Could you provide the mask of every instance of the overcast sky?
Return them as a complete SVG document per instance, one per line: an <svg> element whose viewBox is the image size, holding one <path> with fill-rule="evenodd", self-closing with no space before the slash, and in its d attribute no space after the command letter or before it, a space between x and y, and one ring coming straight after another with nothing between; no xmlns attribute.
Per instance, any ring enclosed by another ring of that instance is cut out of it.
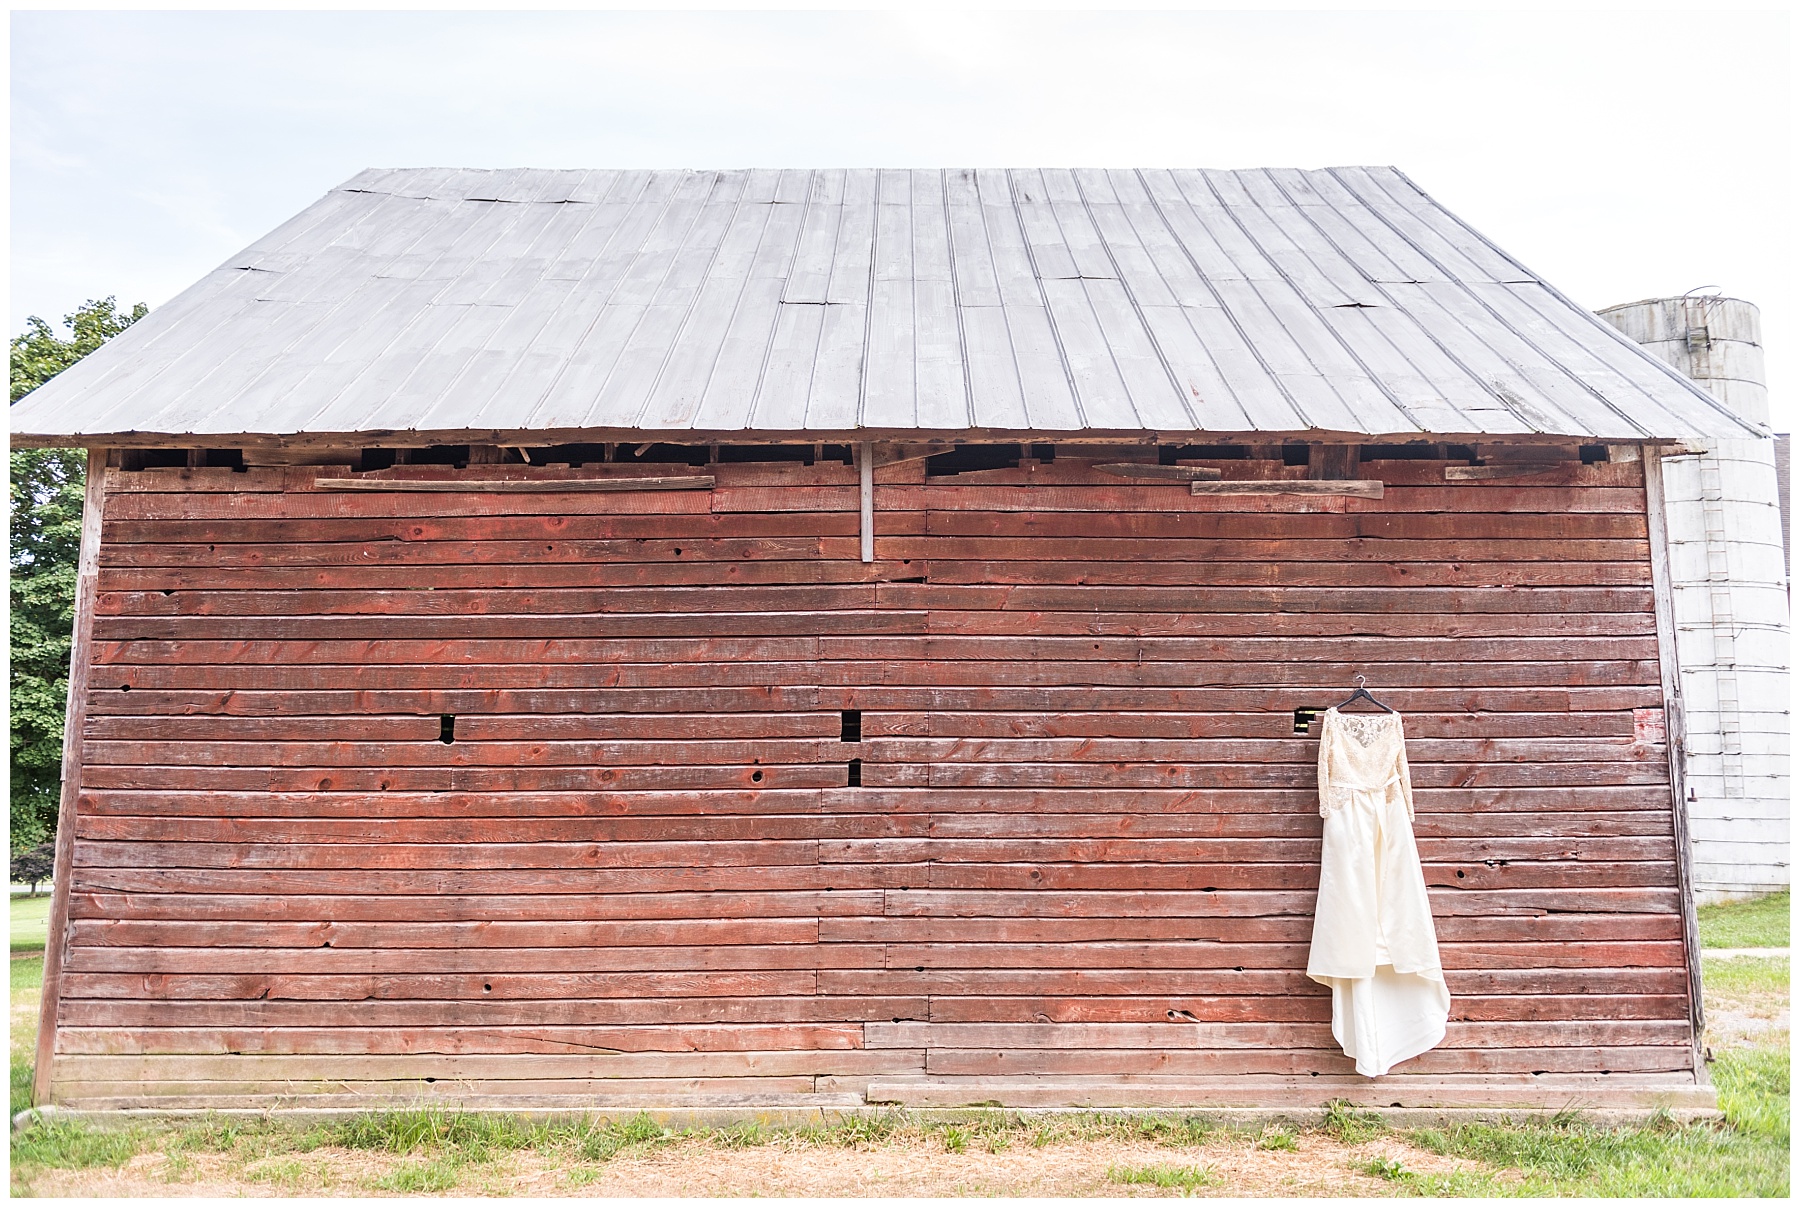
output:
<svg viewBox="0 0 1800 1208"><path fill-rule="evenodd" d="M1678 10L1569 13L639 13L25 12L12 15L11 329L32 313L55 319L91 296L158 304L364 166L580 167L899 166L1301 166L1396 164L1435 197L1577 300L1593 307L1712 285L1762 306L1779 427L1790 428L1795 407L1779 393L1800 378L1800 304L1794 300L1789 17L1779 11L1715 13L1695 4Z"/></svg>

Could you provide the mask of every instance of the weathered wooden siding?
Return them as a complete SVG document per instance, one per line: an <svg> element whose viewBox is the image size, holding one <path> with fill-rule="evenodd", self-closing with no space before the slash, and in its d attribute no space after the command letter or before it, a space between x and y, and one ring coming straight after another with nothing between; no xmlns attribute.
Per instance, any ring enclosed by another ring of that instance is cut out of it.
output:
<svg viewBox="0 0 1800 1208"><path fill-rule="evenodd" d="M1128 1078L1166 1101L1195 1079L1258 1075L1270 1087L1359 1085L1329 1035L1329 994L1303 975L1319 849L1312 738L1294 734L1294 709L1335 704L1356 672L1406 715L1420 839L1454 1005L1448 1041L1381 1084L1472 1076L1498 1087L1569 1075L1595 1087L1694 1082L1641 469L1636 463L1569 465L1526 479L1446 484L1441 462L1367 462L1384 499L1191 497L1183 484L1121 482L1067 458L928 482L918 461L878 473L876 562L859 561L856 471L838 465L720 465L715 490L594 494L319 492L315 470L117 472L107 498L53 1095L86 1106L359 1103L416 1098L681 1102L708 1095L957 1096L983 1080L1072 1082ZM1232 473L1300 476L1277 462L1234 462ZM860 710L861 741L843 740L844 709Z"/></svg>

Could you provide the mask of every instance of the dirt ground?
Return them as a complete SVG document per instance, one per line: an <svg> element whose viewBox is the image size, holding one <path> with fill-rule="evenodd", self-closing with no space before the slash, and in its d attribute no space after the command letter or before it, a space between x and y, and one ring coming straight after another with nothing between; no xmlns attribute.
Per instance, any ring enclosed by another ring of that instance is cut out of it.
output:
<svg viewBox="0 0 1800 1208"><path fill-rule="evenodd" d="M1093 1141L982 1151L977 1137L963 1153L946 1152L936 1139L856 1149L771 1145L733 1150L682 1141L643 1155L622 1154L604 1163L566 1164L554 1156L525 1150L459 1169L447 1191L474 1195L685 1197L852 1197L1172 1195L1289 1196L1393 1195L1396 1185L1360 1170L1376 1158L1395 1162L1425 1175L1477 1169L1474 1164L1430 1153L1389 1137L1349 1146L1314 1132L1292 1137L1293 1149L1262 1149L1254 1137L1239 1135L1179 1149L1147 1143ZM119 1170L45 1171L32 1182L35 1195L127 1198L264 1195L380 1196L434 1190L428 1160L330 1148L248 1162L223 1154L140 1154ZM1160 1169L1185 1172L1187 1187L1123 1183L1108 1177L1112 1171ZM420 1176L415 1186L405 1179L408 1163Z"/></svg>

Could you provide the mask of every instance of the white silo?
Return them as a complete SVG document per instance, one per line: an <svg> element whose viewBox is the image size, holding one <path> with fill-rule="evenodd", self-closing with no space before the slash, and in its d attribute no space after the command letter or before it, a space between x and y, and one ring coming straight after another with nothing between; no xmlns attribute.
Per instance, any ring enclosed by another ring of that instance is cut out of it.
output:
<svg viewBox="0 0 1800 1208"><path fill-rule="evenodd" d="M1695 887L1701 902L1787 888L1789 871L1788 684L1789 599L1774 440L1718 439L1663 456L1663 484L1685 729L1686 777ZM1766 427L1770 418L1757 307L1745 301L1711 294L1694 293L1606 308L1599 316L1744 417Z"/></svg>

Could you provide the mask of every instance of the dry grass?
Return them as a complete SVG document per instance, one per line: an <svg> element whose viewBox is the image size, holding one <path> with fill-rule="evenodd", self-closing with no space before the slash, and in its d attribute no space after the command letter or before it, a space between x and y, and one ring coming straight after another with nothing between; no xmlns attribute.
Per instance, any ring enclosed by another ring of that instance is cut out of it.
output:
<svg viewBox="0 0 1800 1208"><path fill-rule="evenodd" d="M134 1198L260 1194L351 1196L444 1192L462 1195L694 1197L1168 1196L1172 1195L1319 1196L1394 1194L1394 1183L1367 1170L1381 1161L1426 1174L1476 1174L1478 1164L1421 1149L1392 1134L1351 1144L1317 1131L1282 1133L1291 1148L1266 1148L1258 1131L1215 1132L1195 1145L1174 1145L1113 1137L1030 1144L1029 1137L990 1148L977 1136L960 1153L947 1149L942 1130L910 1130L875 1144L845 1148L788 1136L741 1149L696 1137L627 1147L606 1161L580 1161L551 1150L526 1149L500 1153L483 1162L459 1162L426 1154L404 1156L325 1145L307 1152L248 1158L236 1152L145 1152L114 1169L43 1170L29 1188L35 1195ZM1120 1176L1150 1171L1141 1182ZM1205 1172L1200 1179L1180 1177L1190 1171ZM1176 1172L1161 1181L1154 1172Z"/></svg>

